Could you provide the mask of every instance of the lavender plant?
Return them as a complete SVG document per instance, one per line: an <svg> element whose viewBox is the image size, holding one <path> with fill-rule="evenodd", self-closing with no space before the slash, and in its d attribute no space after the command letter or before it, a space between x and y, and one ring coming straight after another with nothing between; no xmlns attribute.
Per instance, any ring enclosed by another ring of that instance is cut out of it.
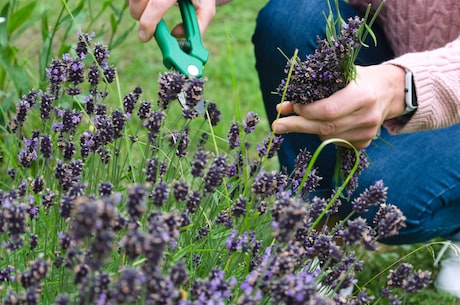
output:
<svg viewBox="0 0 460 305"><path fill-rule="evenodd" d="M396 305L400 291L416 292L430 283L429 273L417 270L406 264L388 273L388 284L381 293L368 291L356 279L364 267L361 247L374 251L377 240L395 234L404 226L404 217L398 209L386 200L387 188L379 180L351 203L338 197L320 198L313 195L319 180L314 164L318 152L301 151L296 159L296 171L291 175L281 172L263 170L266 160L275 156L281 142L280 138L270 135L253 145L251 137L260 119L252 112L242 120L233 122L226 138L215 136L214 127L223 119L216 103L205 101L205 116L193 112L193 107L182 110L177 96L185 97L191 107L204 97L204 81L186 78L175 72L166 72L158 76L158 97L157 101L143 100L141 87L136 87L124 95L118 94L116 69L109 62L110 54L105 46L94 42L92 35L81 33L72 52L53 59L46 71L48 86L40 90L33 90L18 100L16 109L5 130L8 135L1 144L4 155L2 170L9 181L2 180L0 220L0 278L2 282L0 301L4 304L279 304L365 304L384 299ZM380 208L372 225L358 217L350 217L331 226L321 225L319 220L329 220L342 204L351 204L357 213L374 206ZM351 179L358 166L356 162L346 180ZM353 293L344 293L349 286L355 288ZM248 154L254 148L258 154Z"/></svg>

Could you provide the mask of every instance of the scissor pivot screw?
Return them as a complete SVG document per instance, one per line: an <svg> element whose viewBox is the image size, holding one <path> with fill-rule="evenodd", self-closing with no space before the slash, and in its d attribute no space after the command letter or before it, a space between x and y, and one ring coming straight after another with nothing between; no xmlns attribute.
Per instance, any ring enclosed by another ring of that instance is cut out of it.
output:
<svg viewBox="0 0 460 305"><path fill-rule="evenodd" d="M189 65L187 68L187 72L192 76L197 76L199 73L199 68L197 66L193 65Z"/></svg>

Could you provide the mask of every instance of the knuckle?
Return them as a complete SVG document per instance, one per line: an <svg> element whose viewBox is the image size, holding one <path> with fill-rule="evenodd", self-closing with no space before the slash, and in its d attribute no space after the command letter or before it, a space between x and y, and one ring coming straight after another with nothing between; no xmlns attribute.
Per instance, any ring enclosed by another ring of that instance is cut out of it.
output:
<svg viewBox="0 0 460 305"><path fill-rule="evenodd" d="M338 105L334 103L325 103L322 108L322 114L325 120L326 119L332 119L336 118L337 114L339 110Z"/></svg>
<svg viewBox="0 0 460 305"><path fill-rule="evenodd" d="M327 136L333 134L335 131L335 125L331 122L324 122L320 124L319 129L319 135L323 136Z"/></svg>
<svg viewBox="0 0 460 305"><path fill-rule="evenodd" d="M366 118L367 123L371 126L377 126L381 124L381 118L380 114L376 111L373 111L369 113Z"/></svg>

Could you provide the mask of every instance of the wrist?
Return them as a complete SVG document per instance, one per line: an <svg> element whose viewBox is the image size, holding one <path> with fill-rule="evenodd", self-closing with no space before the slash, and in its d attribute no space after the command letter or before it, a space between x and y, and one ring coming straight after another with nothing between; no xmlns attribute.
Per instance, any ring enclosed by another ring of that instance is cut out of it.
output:
<svg viewBox="0 0 460 305"><path fill-rule="evenodd" d="M387 89L391 95L389 96L390 100L390 103L386 119L390 119L399 117L405 112L406 106L406 70L400 66L394 65L384 65L387 71L383 71L387 77L387 84L386 82Z"/></svg>

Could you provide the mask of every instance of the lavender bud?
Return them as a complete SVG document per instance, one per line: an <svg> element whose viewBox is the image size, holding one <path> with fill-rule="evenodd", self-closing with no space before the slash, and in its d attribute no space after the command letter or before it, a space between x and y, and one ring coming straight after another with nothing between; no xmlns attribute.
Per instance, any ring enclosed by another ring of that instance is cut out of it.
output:
<svg viewBox="0 0 460 305"><path fill-rule="evenodd" d="M243 131L247 134L254 132L255 128L255 127L259 122L259 118L256 114L252 112L248 112L247 116L245 120L243 120Z"/></svg>

